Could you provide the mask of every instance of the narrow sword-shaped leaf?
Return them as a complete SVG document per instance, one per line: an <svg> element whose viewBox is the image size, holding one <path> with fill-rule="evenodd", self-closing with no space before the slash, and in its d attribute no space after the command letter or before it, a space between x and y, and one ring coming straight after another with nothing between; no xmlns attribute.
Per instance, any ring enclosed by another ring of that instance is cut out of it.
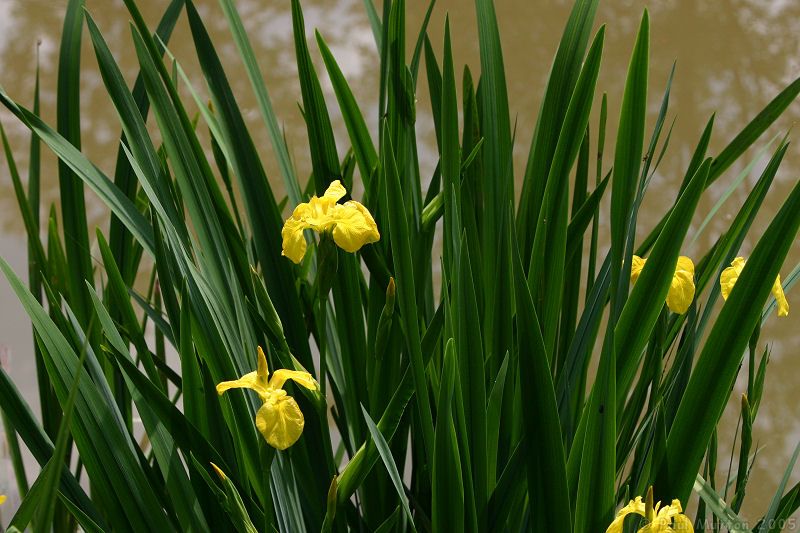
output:
<svg viewBox="0 0 800 533"><path fill-rule="evenodd" d="M642 156L646 115L649 50L649 14L645 10L639 29L636 42L631 57L623 97L616 143L612 184L611 209L611 294L612 308L611 322L615 323L624 302L623 295L627 295L627 280L630 270L630 262L625 260L623 254L628 232L630 211L633 204Z"/></svg>
<svg viewBox="0 0 800 533"><path fill-rule="evenodd" d="M84 328L88 325L90 306L86 293L83 288L84 280L93 280L83 184L66 162L59 160L59 183L65 247L68 264L69 292L68 299ZM57 102L57 131L73 146L79 150L81 146L80 103L80 57L84 0L70 0L67 5L59 54Z"/></svg>
<svg viewBox="0 0 800 533"><path fill-rule="evenodd" d="M368 412L362 407L362 412L369 432L377 448L400 499L402 507L411 525L412 530L416 531L414 524L407 497L396 464L386 441L374 422L369 416Z"/></svg>
<svg viewBox="0 0 800 533"><path fill-rule="evenodd" d="M560 41L553 63L531 143L522 189L517 220L518 233L521 239L521 251L523 255L523 264L528 264L528 258L533 246L534 225L537 221L551 162L558 140L551 132L560 131L581 67L581 63L587 48L599 0L580 0L575 2Z"/></svg>
<svg viewBox="0 0 800 533"><path fill-rule="evenodd" d="M556 397L540 324L524 272L516 237L512 241L516 307L516 321L518 340L520 383L523 410L524 444L527 449L527 473L533 531L572 531L572 510L568 494L565 453L562 442Z"/></svg>

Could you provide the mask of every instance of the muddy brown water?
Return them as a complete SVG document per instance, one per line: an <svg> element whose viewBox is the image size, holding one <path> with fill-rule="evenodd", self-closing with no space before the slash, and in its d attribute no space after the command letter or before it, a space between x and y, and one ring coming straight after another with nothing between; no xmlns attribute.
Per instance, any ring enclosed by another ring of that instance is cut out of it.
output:
<svg viewBox="0 0 800 533"><path fill-rule="evenodd" d="M717 153L779 90L800 74L800 3L795 0L659 0L648 4L640 0L603 0L596 21L608 24L599 89L609 94L609 146L612 141L628 60L643 9L649 7L651 18L650 125L655 118L669 71L677 60L668 121L676 119L668 151L656 174L640 216L640 237L649 230L672 201L705 122L717 112L710 152ZM798 403L800 340L800 298L794 290L787 295L793 308L789 318L769 317L760 339L773 349L765 394L755 427L754 444L760 448L742 515L752 520L764 513L800 435ZM530 1L496 0L507 74L512 120L516 120L515 173L519 185L545 81L572 1L564 0ZM40 57L43 117L54 125L59 38L66 1L0 0L0 83L12 97L29 106L32 100L37 48ZM352 87L374 133L377 121L377 58L372 34L361 0L304 0L307 32L328 101L341 152L347 133L313 41L313 28L318 28L331 47ZM297 104L299 95L288 2L272 0L238 0L239 9L261 65L278 117L284 127L300 176L309 172L306 135ZM82 53L81 106L83 150L105 172L112 173L119 132L118 120L105 93L87 37ZM206 22L278 194L283 194L283 186L253 94L217 2L195 1ZM5 280L0 281L0 357L34 410L38 410L29 322ZM445 12L450 15L456 64L468 64L476 74L479 70L477 33L472 1L439 0L429 29L437 54L441 47ZM26 273L26 240L4 157L0 157L0 253L21 276ZM130 82L138 69L130 40L129 17L119 0L87 0L87 5ZM748 254L800 175L800 152L791 145L781 170L742 252ZM763 158L685 253L696 258L708 249L738 209L767 160ZM425 77L418 84L418 126L423 174L430 174L435 164L435 140ZM739 380L720 427L719 485L724 483L744 379ZM197 87L204 88L184 16L169 45ZM688 240L737 174L758 154L755 148L713 186L702 200ZM23 176L27 173L29 133L4 110L0 112ZM58 197L55 157L43 150L42 215ZM11 467L4 450L0 448L0 491L12 497L3 509L7 517L18 502ZM764 148L771 137L785 133L800 117L800 102L796 102L755 146ZM107 211L90 191L86 193L90 226L107 227ZM407 1L409 30L419 28L427 2ZM140 0L147 21L154 27L167 1ZM800 251L796 242L782 270L784 277L800 260ZM601 221L607 230L607 204Z"/></svg>

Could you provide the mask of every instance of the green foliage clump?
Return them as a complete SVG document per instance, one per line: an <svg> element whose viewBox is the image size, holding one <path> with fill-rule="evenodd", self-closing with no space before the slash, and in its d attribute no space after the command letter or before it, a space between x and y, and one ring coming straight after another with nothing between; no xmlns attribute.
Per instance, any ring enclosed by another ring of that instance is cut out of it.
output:
<svg viewBox="0 0 800 533"><path fill-rule="evenodd" d="M441 48L426 36L431 4L420 32L407 32L404 0L384 1L382 13L365 0L380 60L377 139L322 35L315 39L347 128L347 147L338 146L306 36L300 0L292 0L292 22L312 175L296 175L256 58L232 0L220 0L272 142L288 197L276 197L205 24L190 1L172 0L154 34L132 0L126 0L140 72L131 89L81 0L69 0L61 46L56 129L29 109L0 90L0 102L32 132L30 185L26 192L4 133L3 141L31 250L28 288L2 260L0 266L33 322L42 416L38 421L6 373L0 369L0 397L23 502L10 524L19 530L96 531L537 531L591 533L607 530L619 505L644 495L685 508L693 489L703 498L691 515L743 532L740 510L754 453L751 433L764 385L768 351L759 356L758 338L769 294L800 225L800 186L796 186L763 234L718 315L719 276L738 254L788 147L782 140L738 213L695 267L682 269L682 287L692 292L676 314L664 307L699 198L751 147L800 92L800 79L787 87L716 156L707 152L714 122L710 119L664 218L640 244L635 242L638 210L670 138L663 128L669 101L671 75L654 126L646 131L650 21L645 12L630 60L612 155L606 156L607 105L596 89L606 29L592 33L598 0L576 0L554 59L517 197L512 163L513 141L500 36L492 0L476 0L481 75L466 70L458 81L447 22ZM79 63L85 28L122 128L114 176L104 174L80 151ZM748 374L748 392L742 400L740 458L729 505L716 485L716 428L740 368ZM194 84L168 52L170 34L185 11L211 103L182 100L176 86ZM41 142L60 158L61 217L39 221L38 164ZM415 114L416 92L428 91L435 121L438 163L432 177L420 172ZM791 465L757 530L771 531L800 506L797 485L784 494ZM285 257L284 214L307 202L304 226L306 246ZM89 236L83 199L88 186L112 213L108 231ZM321 199L332 183L348 192L364 189L362 203L323 204ZM28 447L42 471L29 487L18 450ZM605 193L610 194L610 227L600 229L598 220ZM633 254L648 259L630 285ZM598 232L609 231L611 248L602 258ZM100 250L101 264L92 264L90 240ZM144 292L134 287L142 275L151 281ZM146 439L134 431L134 417L141 419ZM799 274L796 268L783 283L788 290ZM423 59L428 87L418 83ZM589 117L599 105L598 127ZM211 146L199 141L207 128Z"/></svg>

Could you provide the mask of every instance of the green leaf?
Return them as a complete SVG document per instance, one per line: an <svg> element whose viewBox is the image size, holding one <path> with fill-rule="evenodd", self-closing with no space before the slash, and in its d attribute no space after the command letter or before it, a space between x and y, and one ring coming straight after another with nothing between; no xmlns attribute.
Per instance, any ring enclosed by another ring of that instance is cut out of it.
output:
<svg viewBox="0 0 800 533"><path fill-rule="evenodd" d="M245 66L248 77L255 94L262 117L267 126L272 147L277 157L283 179L291 202L295 205L303 201L299 185L288 151L283 134L281 130L260 68L251 44L235 6L234 0L220 0L220 5L228 22L231 32Z"/></svg>
<svg viewBox="0 0 800 533"><path fill-rule="evenodd" d="M304 20L301 6L299 0L291 0L294 39L305 121L306 121L316 194L322 196L329 184L336 179L341 179L341 172L331 123L318 78L310 56L306 41Z"/></svg>
<svg viewBox="0 0 800 533"><path fill-rule="evenodd" d="M411 66L410 69L416 85L416 81L418 77L419 64L422 52L424 42L427 38L427 29L437 0L430 0L423 19L418 35L412 56Z"/></svg>
<svg viewBox="0 0 800 533"><path fill-rule="evenodd" d="M611 263L614 267L611 271L612 324L615 322L624 302L623 294L627 294L627 280L630 270L630 263L622 256L627 238L631 208L633 204L642 156L647 105L648 66L649 60L649 13L645 10L630 61L623 97L616 143L612 183L611 210ZM621 273L616 265L622 265ZM625 390L625 386L618 389Z"/></svg>
<svg viewBox="0 0 800 533"><path fill-rule="evenodd" d="M39 465L44 468L54 453L54 446L38 422L4 369L0 368L0 402L3 406L3 412ZM72 509L80 524L88 530L91 530L91 524L95 523L105 525L104 521L96 508L67 467L63 465L61 469L61 482L58 494L60 499ZM106 530L107 526L100 529Z"/></svg>
<svg viewBox="0 0 800 533"><path fill-rule="evenodd" d="M572 260L576 255L580 253L583 242L583 237L589 225L599 214L600 203L610 178L610 174L604 178L575 213L571 217L567 232L567 240L566 257L567 261Z"/></svg>
<svg viewBox="0 0 800 533"><path fill-rule="evenodd" d="M165 223L169 222L183 241L188 241L188 233L185 229L182 214L174 202L170 184L163 172L158 154L148 133L145 121L140 112L133 94L129 91L122 73L105 41L91 16L87 13L86 17L87 25L94 48L101 75L108 93L119 115L127 145L120 146L123 154L131 154L127 161L142 187L155 211Z"/></svg>
<svg viewBox="0 0 800 533"><path fill-rule="evenodd" d="M451 338L445 348L444 362L437 403L438 407L432 473L432 532L463 531L465 515L464 500L464 491L459 451L453 418L453 404L454 385L457 378L455 343Z"/></svg>
<svg viewBox="0 0 800 533"><path fill-rule="evenodd" d="M725 502L722 498L700 474L697 474L693 487L694 489L714 514L731 533L752 533L746 526L746 521L737 515Z"/></svg>
<svg viewBox="0 0 800 533"><path fill-rule="evenodd" d="M118 218L112 216L109 228L109 245L117 262L121 267L126 283L133 284L141 257L141 248L134 245L133 237ZM128 140L123 131L117 153L114 174L114 183L130 199L135 203L139 188L136 176L127 158L124 147ZM183 8L184 0L171 0L166 8L154 35L164 43L168 43ZM145 91L142 75L138 74L133 86L132 93L138 112L137 117L147 118L150 104ZM87 23L90 17L86 13Z"/></svg>
<svg viewBox="0 0 800 533"><path fill-rule="evenodd" d="M362 406L362 412L368 429L374 443L383 461L391 480L400 499L402 507L411 525L412 530L416 532L416 529L405 492L404 486L388 444L378 428L370 417L366 409Z"/></svg>
<svg viewBox="0 0 800 533"><path fill-rule="evenodd" d="M440 165L443 183L444 209L444 242L443 249L444 268L451 272L455 270L459 244L462 240L462 227L461 180L458 108L449 19L445 19L444 54L442 67L441 90L439 97L440 115L438 123L440 128L440 150L441 154Z"/></svg>
<svg viewBox="0 0 800 533"><path fill-rule="evenodd" d="M709 177L709 185L712 183L746 151L777 118L782 115L784 111L794 100L800 92L800 78L797 78L784 89L757 114L751 121L719 154L714 160Z"/></svg>
<svg viewBox="0 0 800 533"><path fill-rule="evenodd" d="M30 204L31 200L25 193L19 172L4 128L0 122L0 138L2 139L3 149L8 165L14 191L28 238L29 254L29 263L34 273L40 277L47 272L47 259L39 235L39 224L38 201L36 205L37 211L33 212L33 206ZM33 288L32 292L37 293Z"/></svg>
<svg viewBox="0 0 800 533"><path fill-rule="evenodd" d="M10 522L8 527L15 527L23 531L28 527L36 514L35 524L53 524L54 508L57 498L57 490L61 471L64 467L65 461L70 444L69 439L71 421L78 390L79 379L76 379L71 385L57 437L54 452L47 464L43 468L30 492L26 494L19 508ZM79 369L83 368L85 354L82 354Z"/></svg>
<svg viewBox="0 0 800 533"><path fill-rule="evenodd" d="M516 322L518 339L519 375L523 410L524 444L526 448L528 486L531 509L532 529L536 531L572 531L572 514L567 485L565 453L561 437L560 424L553 382L547 353L534 304L526 279L515 236L512 240L516 306Z"/></svg>
<svg viewBox="0 0 800 533"><path fill-rule="evenodd" d="M362 113L346 80L330 50L321 35L317 31L316 36L317 42L341 110L342 114L353 148L365 190L370 190L370 178L379 161L375 148Z"/></svg>
<svg viewBox="0 0 800 533"><path fill-rule="evenodd" d="M363 0L363 2L367 16L368 17L376 45L379 51L382 49L382 25L374 4L373 0Z"/></svg>
<svg viewBox="0 0 800 533"><path fill-rule="evenodd" d="M535 284L532 292L537 296L537 302L544 324L557 324L561 310L564 288L568 221L569 175L577 157L581 143L577 139L582 139L587 127L602 56L605 28L601 26L592 44L570 100L548 174L534 240L528 279ZM542 332L547 353L552 357L556 347L557 327L546 327Z"/></svg>
<svg viewBox="0 0 800 533"><path fill-rule="evenodd" d="M479 266L484 278L486 317L487 325L484 337L487 349L495 358L511 348L512 298L510 256L506 213L513 198L513 176L511 128L505 70L498 24L493 0L475 0L480 58L481 76L478 100L481 132L485 140L482 150L483 174L489 177L482 182L483 208L481 227L482 259Z"/></svg>
<svg viewBox="0 0 800 533"><path fill-rule="evenodd" d="M795 464L800 454L800 444L798 444L792 456L787 465L786 469L773 497L767 512L761 522L759 533L778 531L779 525L782 521L778 521L774 520L780 508L781 500Z"/></svg>
<svg viewBox="0 0 800 533"><path fill-rule="evenodd" d="M67 261L70 266L68 273L69 287L68 300L75 311L82 326L86 327L89 319L90 305L84 289L84 280L93 280L83 186L75 171L65 161L59 160L59 173L60 201ZM81 138L80 112L76 112L80 107L80 66L84 0L70 0L67 5L59 53L57 101L57 132L78 151L81 146Z"/></svg>
<svg viewBox="0 0 800 533"><path fill-rule="evenodd" d="M237 177L245 203L255 246L266 284L271 287L279 313L283 319L291 345L297 349L303 364L308 365L310 361L306 340L308 335L303 323L302 314L294 284L290 261L282 256L281 228L282 224L281 215L252 139L247 131L245 123L223 70L222 65L199 15L190 2L187 11L195 45L220 124L225 143L230 149L228 161Z"/></svg>
<svg viewBox="0 0 800 533"><path fill-rule="evenodd" d="M616 390L616 350L613 330L609 328L606 332L598 369L592 393L584 408L581 423L585 423L583 434L579 424L571 453L580 454L580 469L578 473L574 533L591 533L602 530L612 521L615 502L616 445Z"/></svg>
<svg viewBox="0 0 800 533"><path fill-rule="evenodd" d="M690 247L694 245L706 227L718 212L721 207L740 186L750 174L755 166L760 164L767 151L771 148L772 145L778 138L777 134L763 147L758 152L742 171L730 183L723 193L711 208L694 234L690 243Z"/></svg>
<svg viewBox="0 0 800 533"><path fill-rule="evenodd" d="M705 185L711 163L709 158L698 170L675 204L631 293L621 312L615 331L615 341L617 345L617 372L618 394L621 400L627 395L628 389L642 355L642 351L662 309L672 282L677 262L685 236ZM627 284L629 279L625 278L620 282ZM631 262L626 257L626 264Z"/></svg>
<svg viewBox="0 0 800 533"><path fill-rule="evenodd" d="M128 375L124 373L125 383L136 406L152 446L155 458L164 478L167 491L169 493L182 527L189 529L196 528L208 528L196 495L191 489L189 479L177 450L176 442L163 420L157 416L148 400L135 386ZM113 323L110 315L92 288L88 287L95 311L102 325L106 338L116 352L118 358L124 357L128 362L132 359L123 340ZM153 367L150 380L158 385L162 384ZM103 243L107 260L114 261L107 246Z"/></svg>
<svg viewBox="0 0 800 533"><path fill-rule="evenodd" d="M589 40L599 0L578 0L574 4L560 41L548 80L528 155L517 220L517 226L523 254L523 264L527 265L533 245L535 221L539 220L539 212L550 167L558 139L550 132L561 131L563 121L581 69L581 65Z"/></svg>
<svg viewBox="0 0 800 533"><path fill-rule="evenodd" d="M338 499L341 506L357 490L379 457L377 450L374 445L370 445L373 441L368 441L356 452L339 477ZM405 409L415 390L415 384L412 377L412 370L407 367L399 384L392 396L377 425L386 440L390 442L399 425ZM435 348L439 343L444 320L443 306L440 305L422 339L422 353L428 361Z"/></svg>
<svg viewBox="0 0 800 533"><path fill-rule="evenodd" d="M138 211L132 202L95 166L76 148L66 139L57 133L34 114L11 100L4 91L0 88L0 101L4 105L40 138L65 163L99 196L115 215L119 217L148 253L152 255L153 245L152 229L146 219Z"/></svg>
<svg viewBox="0 0 800 533"><path fill-rule="evenodd" d="M460 247L460 257L454 282L453 307L457 365L459 377L461 393L461 409L463 409L467 435L463 435L468 443L467 451L470 455L472 482L464 484L467 492L473 486L476 510L479 517L484 517L489 494L489 476L487 430L485 361L476 296L474 289L475 281L471 268L466 237L463 237ZM479 523L481 529L486 527Z"/></svg>
<svg viewBox="0 0 800 533"><path fill-rule="evenodd" d="M389 224L389 232L391 236L391 246L395 264L394 277L398 294L402 319L405 329L407 346L411 362L411 367L416 393L416 400L422 427L422 437L428 463L432 463L433 453L433 423L428 394L428 388L420 341L415 283L409 235L409 225L403 200L403 196L390 137L387 132L383 136L387 143L383 156L383 169L385 173L385 201L388 206Z"/></svg>
<svg viewBox="0 0 800 533"><path fill-rule="evenodd" d="M506 387L506 376L507 376L510 354L507 352L502 362L490 391L486 411L487 437L487 461L489 469L489 490L491 494L495 489L497 477L496 476L498 447L500 437L501 409Z"/></svg>

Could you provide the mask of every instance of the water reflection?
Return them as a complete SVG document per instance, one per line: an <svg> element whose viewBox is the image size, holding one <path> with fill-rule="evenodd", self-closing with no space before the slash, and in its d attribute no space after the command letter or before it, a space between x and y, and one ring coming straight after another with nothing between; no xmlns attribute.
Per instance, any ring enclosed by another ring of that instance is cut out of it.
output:
<svg viewBox="0 0 800 533"><path fill-rule="evenodd" d="M716 127L710 150L715 153L792 78L800 73L800 3L793 0L728 0L724 3L689 0L665 0L649 4L652 32L650 89L651 122L655 116L670 67L678 60L669 118L677 117L668 155L662 162L640 217L642 235L649 230L671 200L706 120L716 110ZM515 170L521 176L547 74L572 0L529 2L495 0L502 32L512 116L517 122ZM800 342L793 318L779 320L772 316L761 334L763 342L774 341L767 391L760 412L755 443L766 446L753 473L754 484L744 512L752 516L764 509L800 432L795 392L800 382L793 365ZM37 39L42 78L42 112L47 122L54 123L58 46L65 3L42 0L0 0L0 82L11 96L30 105L34 83ZM374 136L377 128L377 57L372 34L361 0L303 0L308 36L329 103L340 151L346 148L346 131L316 50L313 29L318 28L332 49L355 92ZM300 176L310 172L305 128L298 107L299 94L288 1L242 0L236 2L255 49ZM608 24L603 67L598 86L609 94L611 139L630 52L645 4L643 0L609 0L602 3L596 19ZM104 92L90 44L84 39L81 97L84 151L103 171L112 174L119 128L114 112ZM256 104L218 4L213 0L195 1L221 56L231 83L276 189L284 190ZM429 33L436 50L441 47L444 16L449 11L456 64L468 64L474 73L480 72L473 6L464 0L439 0ZM87 0L87 6L130 82L138 69L130 41L129 18L121 2ZM18 273L24 271L24 232L5 163L0 166L0 255L11 260ZM34 376L28 369L30 346L29 329L19 307L11 305L12 317L0 324L0 344L9 347L16 375ZM799 159L797 150L791 148L744 251L748 253L796 180ZM422 172L431 172L435 164L433 125L423 68L418 93ZM182 17L169 46L202 92L202 83L187 25ZM690 252L697 256L710 247L746 197L747 186L736 192ZM22 174L26 175L28 132L0 109ZM55 159L44 151L42 195L43 213L58 197ZM699 220L714 204L741 166L730 170L701 201ZM407 1L410 47L428 2ZM139 1L150 27L154 27L166 3L154 0ZM87 190L90 225L105 224L106 211ZM769 134L783 133L800 117L800 108L796 102ZM726 428L734 428L739 401L735 398L725 416ZM0 282L0 302L15 301L5 284ZM784 273L800 260L800 252L794 247ZM800 301L795 290L788 296L800 313ZM747 181L753 184L763 163Z"/></svg>

